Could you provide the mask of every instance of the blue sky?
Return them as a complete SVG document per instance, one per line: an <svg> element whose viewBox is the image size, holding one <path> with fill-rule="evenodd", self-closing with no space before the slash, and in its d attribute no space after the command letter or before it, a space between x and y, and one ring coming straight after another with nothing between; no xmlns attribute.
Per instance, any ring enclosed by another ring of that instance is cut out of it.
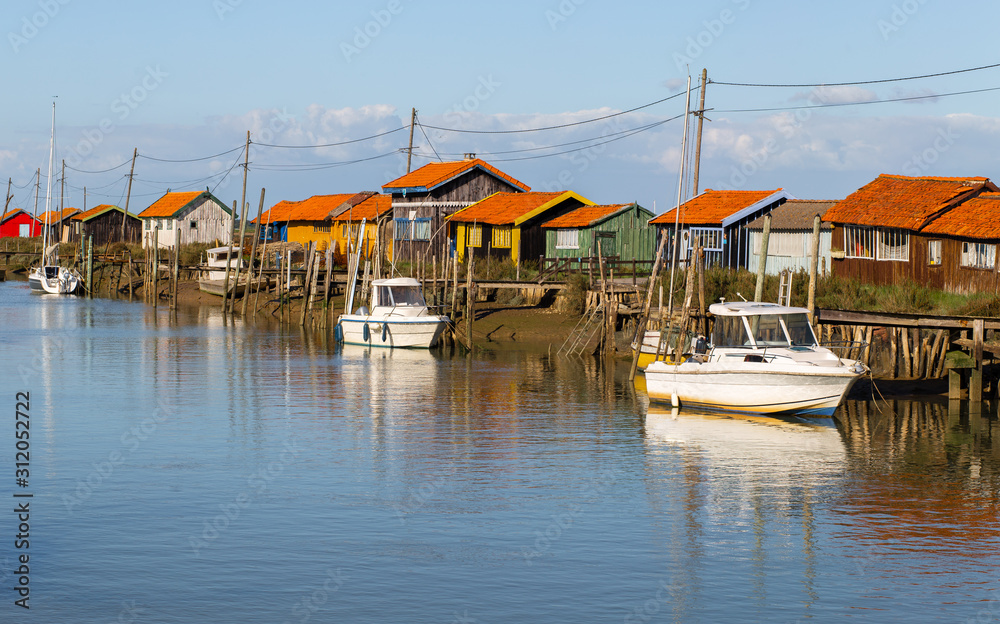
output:
<svg viewBox="0 0 1000 624"><path fill-rule="evenodd" d="M320 194L375 190L404 171L410 108L419 110L414 166L473 152L538 190L571 189L600 203L637 202L660 213L676 203L682 121L683 96L608 119L546 131L508 132L585 121L638 107L681 93L689 69L696 82L703 66L709 74L700 188L786 189L799 198L840 199L880 174L1000 176L995 147L1000 139L999 90L952 96L942 94L1000 87L1000 68L908 81L822 87L738 87L719 82L810 85L878 80L951 71L1000 63L981 24L996 24L1000 6L986 2L945 3L925 0L820 3L723 0L696 3L565 0L482 3L399 0L267 3L257 0L182 0L171 3L64 0L9 0L3 15L0 51L7 95L0 125L0 176L13 178L13 206L32 208L35 169L46 173L52 96L57 95L57 160L67 160L65 205L81 207L105 203L124 204L128 163L135 147L139 153L129 209L139 211L168 190L212 189L227 204L240 198L243 170L235 165L249 129L252 139L247 195L255 210L261 187L267 187L266 205ZM315 149L266 147L327 145L394 131L374 139ZM867 102L868 104L804 109L799 106ZM458 133L454 129L491 131L495 134ZM692 192L688 177L681 193Z"/></svg>

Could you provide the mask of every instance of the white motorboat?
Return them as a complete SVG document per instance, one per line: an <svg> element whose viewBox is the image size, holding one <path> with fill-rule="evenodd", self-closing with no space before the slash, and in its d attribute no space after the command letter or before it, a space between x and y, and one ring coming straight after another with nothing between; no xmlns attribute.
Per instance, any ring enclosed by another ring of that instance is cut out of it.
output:
<svg viewBox="0 0 1000 624"><path fill-rule="evenodd" d="M644 370L647 393L651 400L707 409L776 414L832 415L856 381L869 371L861 362L840 357L827 348L818 345L804 308L780 306L772 303L740 302L724 302L711 305L709 310L715 317L712 338L704 353L693 353L651 362Z"/></svg>
<svg viewBox="0 0 1000 624"><path fill-rule="evenodd" d="M223 246L205 250L206 258L205 267L202 271L202 279L207 280L224 280L227 266L229 266L231 278L235 278L235 273L238 266L243 270L248 266L245 260L241 260L241 248L238 246Z"/></svg>
<svg viewBox="0 0 1000 624"><path fill-rule="evenodd" d="M342 314L338 320L344 343L368 346L404 348L428 348L434 345L450 321L448 317L431 314L422 295L420 284L415 278L397 278L373 280L372 287L370 309L363 306L351 314Z"/></svg>

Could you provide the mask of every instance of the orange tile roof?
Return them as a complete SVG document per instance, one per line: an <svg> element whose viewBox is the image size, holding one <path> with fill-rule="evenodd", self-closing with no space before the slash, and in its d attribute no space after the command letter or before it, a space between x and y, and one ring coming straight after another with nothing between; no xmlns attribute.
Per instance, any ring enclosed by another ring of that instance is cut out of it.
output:
<svg viewBox="0 0 1000 624"><path fill-rule="evenodd" d="M874 180L831 207L823 217L823 221L856 225L890 227L914 230L920 230L928 221L967 197L975 195L983 190L1000 190L985 177L953 178L935 177L912 177L883 174Z"/></svg>
<svg viewBox="0 0 1000 624"><path fill-rule="evenodd" d="M292 210L301 202L297 201L282 200L260 215L261 223L276 223L289 221ZM254 218L250 223L256 223L256 218Z"/></svg>
<svg viewBox="0 0 1000 624"><path fill-rule="evenodd" d="M118 206L106 204L102 204L95 207L84 212L80 212L72 216L71 221L85 221L111 210L122 212L124 212L124 210ZM136 215L129 213L129 216L136 217Z"/></svg>
<svg viewBox="0 0 1000 624"><path fill-rule="evenodd" d="M373 192L363 192L361 193L348 193L325 195L318 195L299 201L282 200L260 215L262 223L275 223L297 221L326 221L331 214L355 206L374 194ZM249 222L256 223L256 217Z"/></svg>
<svg viewBox="0 0 1000 624"><path fill-rule="evenodd" d="M953 236L967 238L990 239L1000 239L1000 192L983 193L976 197L962 203L933 220L921 230L921 233Z"/></svg>
<svg viewBox="0 0 1000 624"><path fill-rule="evenodd" d="M79 209L73 208L66 208L61 211L61 214L59 210L53 210L39 215L38 220L43 223L54 224L75 214L80 212Z"/></svg>
<svg viewBox="0 0 1000 624"><path fill-rule="evenodd" d="M332 221L343 222L348 222L353 221L358 222L363 218L370 222L374 221L379 217L392 209L392 199L390 195L372 194L359 203L342 212L337 216L332 218Z"/></svg>
<svg viewBox="0 0 1000 624"><path fill-rule="evenodd" d="M552 220L542 224L542 227L555 228L583 228L592 226L605 220L618 212L633 207L634 203L622 204L584 206Z"/></svg>
<svg viewBox="0 0 1000 624"><path fill-rule="evenodd" d="M512 177L480 159L454 161L428 164L382 186L383 192L390 192L395 189L417 189L423 191L428 191L466 172L478 167L511 184L526 191L530 191L530 187Z"/></svg>
<svg viewBox="0 0 1000 624"><path fill-rule="evenodd" d="M14 208L4 213L0 218L0 222L5 221L17 215L18 213L23 212L29 216L32 216L22 209L18 208Z"/></svg>
<svg viewBox="0 0 1000 624"><path fill-rule="evenodd" d="M194 191L190 192L169 192L155 202L150 206L141 212L138 216L143 218L158 217L171 217L183 209L189 204L200 196L207 193L204 191Z"/></svg>
<svg viewBox="0 0 1000 624"><path fill-rule="evenodd" d="M721 225L726 218L782 190L781 189L757 191L747 190L718 190L706 189L702 193L680 205L680 221L686 225ZM652 219L649 223L659 225L675 223L675 208Z"/></svg>
<svg viewBox="0 0 1000 624"><path fill-rule="evenodd" d="M567 200L571 199L587 205L593 204L589 200L571 191L561 192L499 192L458 211L449 217L449 221L469 223L475 222L492 225L518 225L526 219L531 218Z"/></svg>

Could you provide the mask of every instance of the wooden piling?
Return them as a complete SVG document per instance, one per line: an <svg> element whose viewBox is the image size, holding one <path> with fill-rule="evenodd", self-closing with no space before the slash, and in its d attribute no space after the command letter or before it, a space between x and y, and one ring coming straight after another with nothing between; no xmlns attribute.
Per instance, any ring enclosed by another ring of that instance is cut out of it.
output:
<svg viewBox="0 0 1000 624"><path fill-rule="evenodd" d="M299 324L300 326L304 326L308 309L309 285L312 274L312 260L314 244L311 242L307 244L305 259L305 269L306 271L303 283L303 288L302 307Z"/></svg>
<svg viewBox="0 0 1000 624"><path fill-rule="evenodd" d="M466 311L466 346L471 352L473 349L473 341L472 332L475 310L475 298L473 278L474 262L474 256L470 253L467 265L466 288L466 296L467 300Z"/></svg>

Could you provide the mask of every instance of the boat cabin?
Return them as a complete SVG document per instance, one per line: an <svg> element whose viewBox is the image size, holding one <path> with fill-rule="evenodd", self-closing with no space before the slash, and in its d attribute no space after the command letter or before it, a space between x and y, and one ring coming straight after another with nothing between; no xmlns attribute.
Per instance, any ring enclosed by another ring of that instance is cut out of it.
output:
<svg viewBox="0 0 1000 624"><path fill-rule="evenodd" d="M776 304L751 302L712 303L709 310L715 317L712 340L714 347L749 347L754 349L772 347L793 348L797 347L810 348L818 344L808 319L807 309L803 308L781 306Z"/></svg>
<svg viewBox="0 0 1000 624"><path fill-rule="evenodd" d="M240 246L224 246L205 250L206 264L209 269L205 278L211 280L224 279L227 263L231 272L237 268L241 250ZM242 267L246 268L246 262L242 262Z"/></svg>
<svg viewBox="0 0 1000 624"><path fill-rule="evenodd" d="M396 315L415 316L426 312L427 306L418 280L411 278L394 278L390 279L374 280L373 285L371 306L373 315L388 313Z"/></svg>

